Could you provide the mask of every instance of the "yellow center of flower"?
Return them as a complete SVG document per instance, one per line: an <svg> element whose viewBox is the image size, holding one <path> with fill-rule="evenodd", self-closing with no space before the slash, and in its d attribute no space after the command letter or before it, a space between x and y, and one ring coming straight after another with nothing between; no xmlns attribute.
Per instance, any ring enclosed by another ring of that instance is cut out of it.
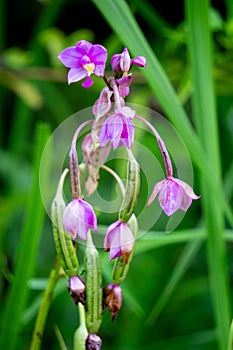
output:
<svg viewBox="0 0 233 350"><path fill-rule="evenodd" d="M89 63L82 66L84 67L82 68L86 69L86 70L88 74L89 77L93 72L95 68L95 64L93 63Z"/></svg>

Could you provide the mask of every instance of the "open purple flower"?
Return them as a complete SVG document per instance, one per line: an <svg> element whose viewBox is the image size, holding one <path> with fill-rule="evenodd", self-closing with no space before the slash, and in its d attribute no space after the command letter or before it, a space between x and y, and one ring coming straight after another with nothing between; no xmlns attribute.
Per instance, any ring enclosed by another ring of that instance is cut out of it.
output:
<svg viewBox="0 0 233 350"><path fill-rule="evenodd" d="M114 223L109 226L104 240L104 247L105 251L109 251L110 249L110 258L111 260L118 257L123 256L124 259L127 264L130 255L132 251L134 244L134 236L127 224L118 220Z"/></svg>
<svg viewBox="0 0 233 350"><path fill-rule="evenodd" d="M139 67L145 67L146 65L146 61L145 57L141 56L138 56L132 59L131 59L127 48L124 48L123 52L121 54L117 54L113 55L110 61L111 65L113 70L117 75L123 73L123 74L127 74L130 70L133 64Z"/></svg>
<svg viewBox="0 0 233 350"><path fill-rule="evenodd" d="M75 198L67 205L64 211L63 216L63 225L65 229L72 237L74 240L78 235L82 240L86 240L86 236L89 229L96 231L97 229L97 220L93 209L91 205L82 199L80 198Z"/></svg>
<svg viewBox="0 0 233 350"><path fill-rule="evenodd" d="M186 211L190 206L193 200L201 198L195 194L192 188L188 184L181 180L171 177L167 177L167 178L159 182L155 185L152 193L148 201L147 206L151 204L159 192L159 202L161 207L166 214L170 216L179 209Z"/></svg>
<svg viewBox="0 0 233 350"><path fill-rule="evenodd" d="M100 146L103 147L110 141L113 148L114 149L121 146L126 146L129 150L132 146L134 141L134 135L135 131L134 126L132 119L135 115L135 111L134 111L128 107L123 107L115 111L115 113L109 116L103 124L100 130L99 141L100 139Z"/></svg>
<svg viewBox="0 0 233 350"><path fill-rule="evenodd" d="M86 79L82 86L88 88L93 84L93 82L90 77L92 73L98 76L104 76L105 65L107 57L107 50L103 46L99 45L94 45L85 40L81 40L75 46L69 47L65 49L60 53L58 57L61 62L66 66L64 67L70 68L68 75L68 84L79 81L86 77Z"/></svg>

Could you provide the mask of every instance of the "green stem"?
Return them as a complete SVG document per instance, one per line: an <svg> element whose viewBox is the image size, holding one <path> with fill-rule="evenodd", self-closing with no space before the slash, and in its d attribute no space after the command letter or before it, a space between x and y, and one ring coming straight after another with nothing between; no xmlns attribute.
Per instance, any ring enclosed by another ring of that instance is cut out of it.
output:
<svg viewBox="0 0 233 350"><path fill-rule="evenodd" d="M228 344L227 350L232 350L233 346L233 322L232 320L230 327L229 333Z"/></svg>
<svg viewBox="0 0 233 350"><path fill-rule="evenodd" d="M43 296L42 302L38 313L34 329L30 346L29 350L39 350L41 346L42 338L45 325L47 317L52 300L53 295L55 287L58 281L61 276L59 273L60 269L59 259L57 258L55 262L54 266L50 273L47 286Z"/></svg>
<svg viewBox="0 0 233 350"><path fill-rule="evenodd" d="M210 8L208 0L188 0L185 2L189 29L189 44L192 76L194 89L193 102L194 119L200 139L205 149L206 158L206 163L203 162L203 169L208 162L210 164L208 181L202 175L201 184L202 201L205 223L207 230L207 254L209 273L209 277L214 313L218 337L218 343L219 349L224 350L227 348L228 333L230 322L229 283L227 274L226 255L223 231L224 233L224 222L223 209L218 200L217 193L222 192L221 175L221 167L219 147L218 125L217 120L215 102L213 83L213 72L211 52L211 45L209 27L209 12ZM211 191L208 182L216 185L215 191Z"/></svg>

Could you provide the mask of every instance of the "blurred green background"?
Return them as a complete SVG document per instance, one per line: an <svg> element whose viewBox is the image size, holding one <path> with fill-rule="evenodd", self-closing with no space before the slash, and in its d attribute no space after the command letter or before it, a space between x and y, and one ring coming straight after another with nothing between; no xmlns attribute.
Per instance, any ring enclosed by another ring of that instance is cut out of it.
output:
<svg viewBox="0 0 233 350"><path fill-rule="evenodd" d="M93 2L81 0L36 0L12 1L0 0L0 7L0 203L0 290L1 344L6 344L12 338L12 344L1 349L28 349L43 291L56 256L52 235L51 223L41 203L38 174L41 155L49 135L63 121L74 113L93 104L104 84L94 77L95 83L88 91L78 83L68 86L66 80L67 71L56 58L60 51L82 39L101 44L108 48L109 56L121 52L125 44L108 23ZM100 332L103 342L103 349L138 350L160 349L165 350L213 350L218 348L219 341L216 323L219 319L213 306L213 293L209 283L209 257L205 239L206 233L205 221L200 203L195 201L175 232L169 235L163 233L163 218L155 225L150 233L137 242L137 248L128 276L122 286L124 297L122 309L115 322L111 325L109 313L105 315ZM175 90L180 104L186 112L192 125L196 126L191 103L193 87L190 71L189 53L187 48L188 30L185 9L186 2L129 0L127 3ZM233 103L233 5L231 0L209 2L210 30L212 37L213 74L218 120L218 134L224 193L230 208L232 204L233 182ZM42 342L42 349L62 349L59 333L64 340L68 349L72 349L74 331L78 325L78 313L67 292L66 280L62 279L58 283L48 316ZM135 79L127 101L152 108L167 117L166 110L140 71L135 69ZM233 238L230 221L225 220L226 260L224 267L227 274L228 284L232 287L233 275L232 242ZM195 193L201 193L199 166L194 163L194 175ZM106 284L109 274L108 255L100 251L104 273ZM109 178L101 173L103 180L100 190L105 197L110 195L105 185ZM112 223L112 217L102 215L99 221L102 226ZM144 145L151 150L151 140L145 137ZM142 177L142 190L147 180ZM145 192L140 199L145 202ZM106 72L111 74L109 64ZM116 170L120 168L119 164L115 164ZM221 293L216 297L224 298ZM84 253L81 246L79 253ZM229 295L232 300L232 289Z"/></svg>

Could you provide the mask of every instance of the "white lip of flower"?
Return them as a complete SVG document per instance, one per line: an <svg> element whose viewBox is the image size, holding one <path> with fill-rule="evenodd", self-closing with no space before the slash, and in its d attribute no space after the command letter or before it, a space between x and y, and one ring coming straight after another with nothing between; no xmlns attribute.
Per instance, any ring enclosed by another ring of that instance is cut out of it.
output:
<svg viewBox="0 0 233 350"><path fill-rule="evenodd" d="M84 67L82 68L86 69L86 70L88 74L89 77L93 72L95 68L95 64L93 63L88 63L82 66Z"/></svg>

